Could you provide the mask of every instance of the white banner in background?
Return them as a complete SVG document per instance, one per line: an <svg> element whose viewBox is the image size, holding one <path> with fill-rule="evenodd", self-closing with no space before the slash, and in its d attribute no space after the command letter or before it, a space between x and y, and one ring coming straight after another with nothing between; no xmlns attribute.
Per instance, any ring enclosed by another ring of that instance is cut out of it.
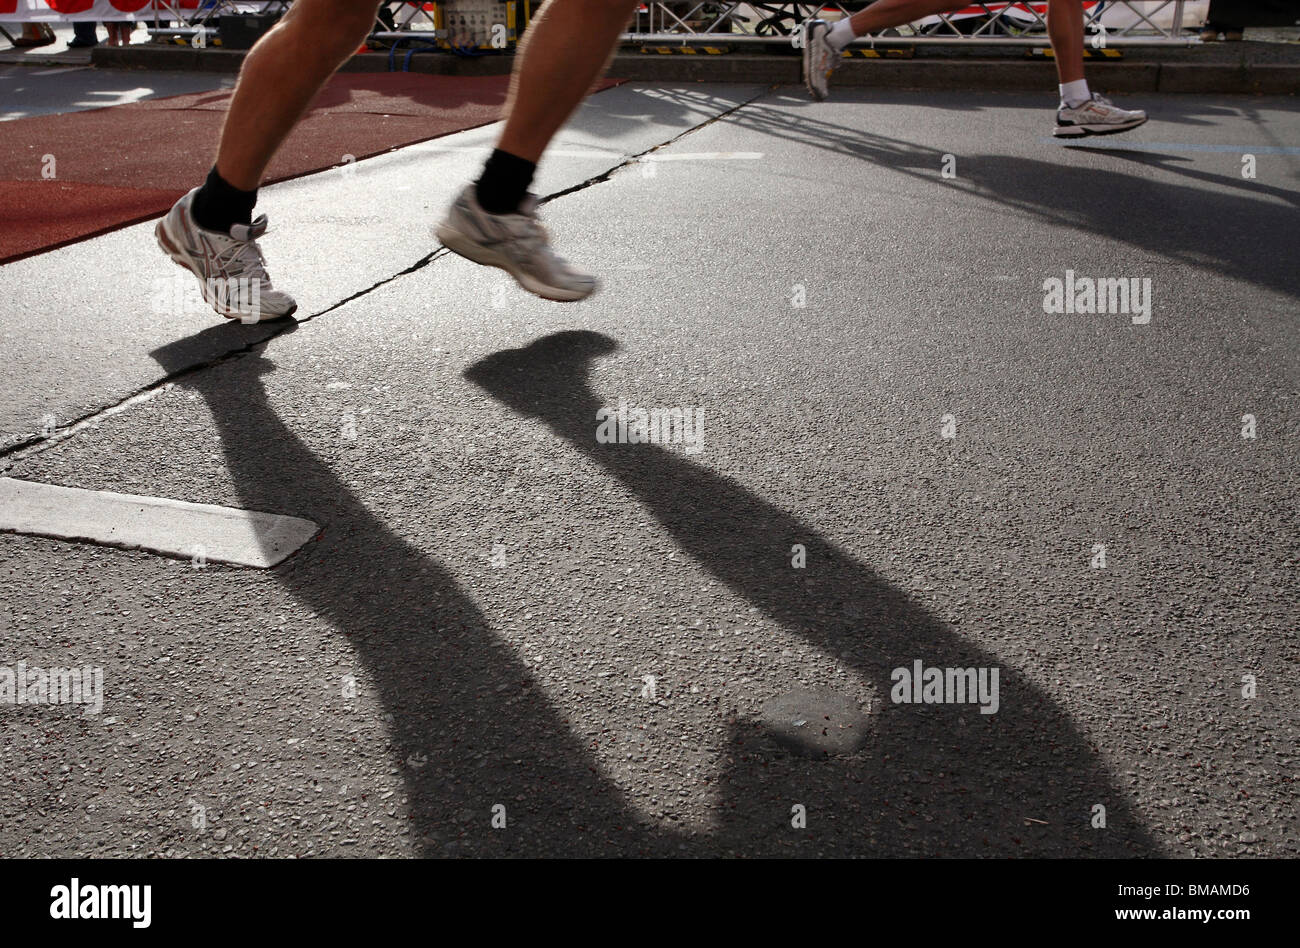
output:
<svg viewBox="0 0 1300 948"><path fill-rule="evenodd" d="M175 20L180 16L192 19L202 6L211 6L211 0L169 0L165 3L160 0L0 0L0 22L63 22L84 20L104 22L117 21L130 21ZM279 7L279 3L265 2L245 2L241 0L237 3L222 4L222 13L255 12L269 6Z"/></svg>

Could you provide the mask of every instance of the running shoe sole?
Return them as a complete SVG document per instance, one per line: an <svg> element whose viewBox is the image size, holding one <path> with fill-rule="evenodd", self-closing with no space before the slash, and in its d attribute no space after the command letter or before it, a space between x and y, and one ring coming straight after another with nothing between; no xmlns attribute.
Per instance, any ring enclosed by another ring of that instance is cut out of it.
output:
<svg viewBox="0 0 1300 948"><path fill-rule="evenodd" d="M1148 122L1148 117L1121 124L1057 126L1052 134L1056 137L1069 138L1077 138L1089 136L1100 136L1124 132L1140 126Z"/></svg>
<svg viewBox="0 0 1300 948"><path fill-rule="evenodd" d="M813 51L814 43L810 42L812 29L811 24L807 26L800 26L803 31L802 46L801 50L804 82L807 91L815 101L823 101L827 100L827 95L820 92L814 85L812 80L813 72Z"/></svg>

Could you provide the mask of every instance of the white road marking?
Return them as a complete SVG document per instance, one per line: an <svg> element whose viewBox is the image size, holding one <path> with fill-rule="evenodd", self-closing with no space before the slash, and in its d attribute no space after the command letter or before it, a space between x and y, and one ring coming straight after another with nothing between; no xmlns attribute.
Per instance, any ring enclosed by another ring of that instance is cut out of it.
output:
<svg viewBox="0 0 1300 948"><path fill-rule="evenodd" d="M752 152L680 152L662 153L656 152L640 157L640 161L745 160L756 160L764 157L764 153ZM561 157L591 159L631 159L626 153L594 148L561 148L547 149L544 156L548 158ZM416 144L403 150L412 151L446 153L476 153L487 154L491 148L487 146L451 146L432 144Z"/></svg>
<svg viewBox="0 0 1300 948"><path fill-rule="evenodd" d="M59 67L35 70L24 73L26 76L38 77L55 74L65 74L76 71L82 71L90 69L89 65L83 66Z"/></svg>
<svg viewBox="0 0 1300 948"><path fill-rule="evenodd" d="M646 156L641 160L664 161L728 160L756 160L764 157L763 153L751 152L671 152L667 153L655 153Z"/></svg>
<svg viewBox="0 0 1300 948"><path fill-rule="evenodd" d="M217 562L264 569L276 565L318 533L318 525L302 518L169 499L72 488L0 477L0 532L12 532L144 551L205 562Z"/></svg>

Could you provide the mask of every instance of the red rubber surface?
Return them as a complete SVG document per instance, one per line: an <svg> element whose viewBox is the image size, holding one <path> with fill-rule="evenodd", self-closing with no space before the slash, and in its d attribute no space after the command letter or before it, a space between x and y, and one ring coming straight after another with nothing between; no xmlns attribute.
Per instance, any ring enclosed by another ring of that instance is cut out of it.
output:
<svg viewBox="0 0 1300 948"><path fill-rule="evenodd" d="M19 119L0 125L5 147L0 150L0 264L160 215L184 192L202 182L211 165L231 90L182 95L95 110ZM269 166L266 184L337 166L348 153L359 159L498 120L510 77L455 77L402 73L345 73L334 76ZM56 177L49 181L41 177L46 155L54 155Z"/></svg>

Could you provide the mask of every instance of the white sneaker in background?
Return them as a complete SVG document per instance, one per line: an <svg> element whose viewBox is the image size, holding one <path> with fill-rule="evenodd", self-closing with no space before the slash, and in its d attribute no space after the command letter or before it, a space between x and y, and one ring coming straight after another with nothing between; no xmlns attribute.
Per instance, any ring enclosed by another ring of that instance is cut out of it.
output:
<svg viewBox="0 0 1300 948"><path fill-rule="evenodd" d="M1074 109L1062 104L1057 113L1057 125L1053 134L1057 137L1077 137L1110 134L1126 131L1144 124L1149 119L1143 110L1124 110L1113 105L1109 100L1094 92L1091 99Z"/></svg>
<svg viewBox="0 0 1300 948"><path fill-rule="evenodd" d="M829 42L830 25L826 21L819 19L810 19L803 24L802 51L803 76L806 87L815 100L822 101L828 97L828 81L831 72L840 65L842 56Z"/></svg>

